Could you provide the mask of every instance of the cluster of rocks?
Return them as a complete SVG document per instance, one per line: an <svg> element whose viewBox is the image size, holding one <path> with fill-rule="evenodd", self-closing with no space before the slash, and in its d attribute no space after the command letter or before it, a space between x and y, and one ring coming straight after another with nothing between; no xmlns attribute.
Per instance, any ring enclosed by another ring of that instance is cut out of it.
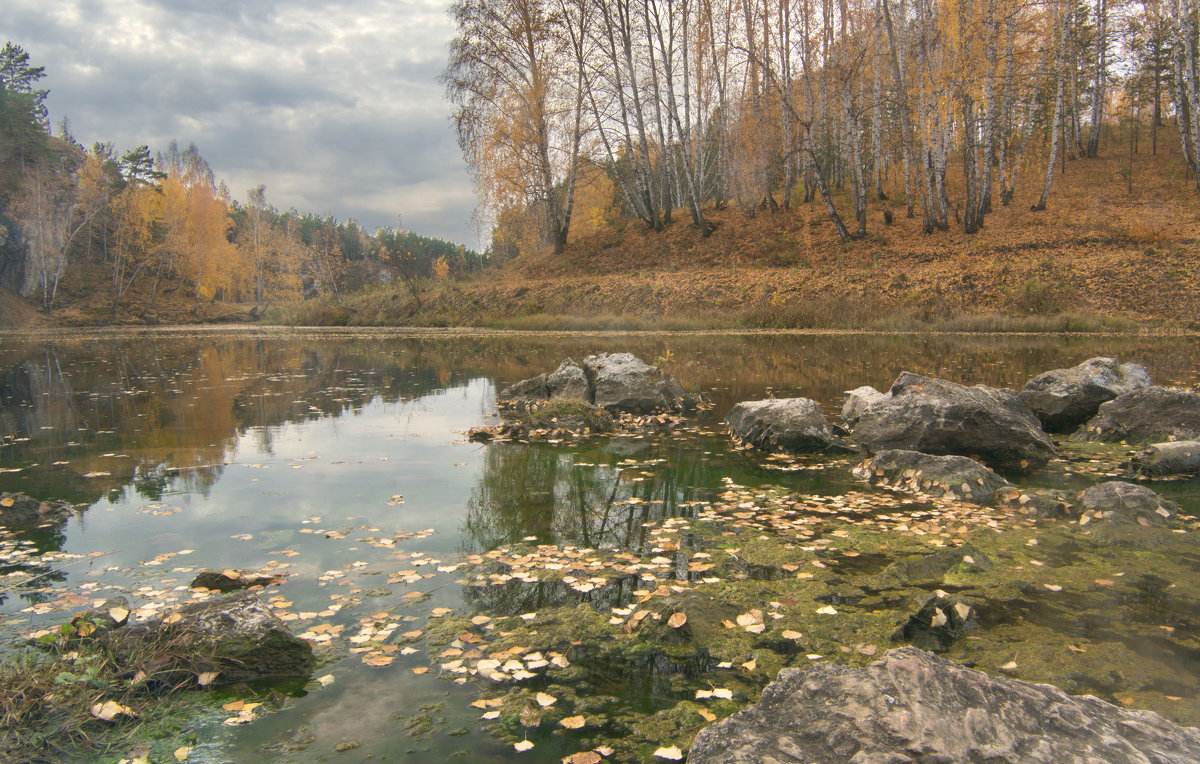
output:
<svg viewBox="0 0 1200 764"><path fill-rule="evenodd" d="M1024 470L1044 465L1057 451L1046 433L1072 433L1075 439L1151 444L1143 460L1145 471L1160 474L1173 470L1188 472L1200 471L1200 393L1154 385L1144 367L1107 358L1092 358L1072 368L1051 370L1031 379L1021 392L979 385L971 387L903 371L886 393L866 385L847 392L841 415L841 428L852 442L872 454L891 449L912 450L930 454L971 456L995 469ZM839 437L816 402L803 398L739 403L725 419L737 437L758 447L792 450L822 450L835 444ZM1186 448L1166 445L1186 441Z"/></svg>
<svg viewBox="0 0 1200 764"><path fill-rule="evenodd" d="M1200 395L1187 391L1153 386L1145 368L1110 358L1093 358L1072 368L1049 371L1030 380L1021 393L979 385L970 387L905 371L886 393L867 386L847 391L839 427L830 424L817 402L802 398L742 402L733 407L725 419L735 438L754 446L771 450L819 451L856 446L869 456L852 470L855 476L870 483L925 496L946 497L982 504L1011 504L1027 514L1042 516L1078 515L1083 523L1099 518L1113 523L1160 524L1175 516L1177 507L1145 487L1119 481L1106 482L1075 495L1053 490L1022 490L1000 475L1042 467L1057 451L1046 432L1072 432L1075 439L1148 443L1131 464L1136 475L1153 476L1200 473Z"/></svg>
<svg viewBox="0 0 1200 764"><path fill-rule="evenodd" d="M696 407L699 397L687 394L678 381L655 366L646 363L631 353L602 353L588 356L579 362L569 358L563 361L555 371L518 382L501 391L500 399L514 401L578 401L603 409L611 413L622 412L644 413L687 410Z"/></svg>

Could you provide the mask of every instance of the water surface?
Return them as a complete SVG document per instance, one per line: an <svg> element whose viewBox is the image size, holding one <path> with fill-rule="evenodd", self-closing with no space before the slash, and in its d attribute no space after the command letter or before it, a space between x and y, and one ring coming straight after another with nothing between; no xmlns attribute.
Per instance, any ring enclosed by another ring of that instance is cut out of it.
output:
<svg viewBox="0 0 1200 764"><path fill-rule="evenodd" d="M798 495L839 495L859 488L841 463L824 470L780 472L760 453L735 450L719 430L719 418L739 400L802 395L821 402L833 418L844 391L868 383L884 390L903 369L965 382L1018 388L1037 373L1105 354L1144 364L1159 384L1192 385L1200 379L1200 341L1178 337L796 334L451 334L230 329L199 332L97 332L68 336L4 334L0 341L0 489L71 501L82 509L63 529L32 538L47 560L9 554L0 584L0 628L11 637L57 621L103 597L125 593L146 615L190 596L185 586L197 568L272 568L288 572L288 583L265 594L285 601L297 632L321 623L343 625L346 636L373 613L405 630L425 628L433 608L453 608L456 614L516 615L583 601L601 610L627 602L633 582L583 594L563 586L466 587L456 563L508 544L553 544L648 554L655 525L715 499L729 482L748 487L778 485ZM318 670L336 681L288 700L283 709L245 727L197 722L195 761L508 761L554 761L579 749L562 735L533 733L538 747L522 755L487 734L471 701L490 690L411 670L431 663L420 653L371 668L343 641L338 659ZM714 403L694 432L671 437L618 437L584 442L472 444L463 435L470 427L495 421L496 389L554 367L563 359L603 351L629 351L662 366ZM1196 721L1197 646L1191 629L1199 615L1152 585L1105 624L1063 600L1014 602L1010 623L1035 623L1074 639L1100 639L1099 632L1180 672L1180 681L1158 693L1178 697L1176 719ZM679 694L668 682L651 686L628 677L602 689L651 711ZM1161 485L1191 514L1200 508L1200 488L1187 481ZM1123 630L1123 618L1142 618L1150 630L1169 626L1151 640L1144 629ZM853 563L876 571L890 561L886 552ZM1092 675L1070 691L1104 691ZM414 582L386 583L404 569L423 577ZM334 754L334 746L351 741L359 746ZM1092 478L1075 476L1070 487L1082 487ZM1130 689L1114 678L1111 693Z"/></svg>

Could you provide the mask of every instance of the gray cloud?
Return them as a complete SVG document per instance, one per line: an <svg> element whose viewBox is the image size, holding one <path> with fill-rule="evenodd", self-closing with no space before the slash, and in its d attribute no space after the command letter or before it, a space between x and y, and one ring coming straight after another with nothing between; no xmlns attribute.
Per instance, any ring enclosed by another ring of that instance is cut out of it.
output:
<svg viewBox="0 0 1200 764"><path fill-rule="evenodd" d="M70 117L74 134L83 142L111 141L121 150L145 143L160 151L173 139L184 145L193 142L237 197L259 182L267 185L269 201L277 206L355 219L369 229L398 222L420 232L479 246L470 218L476 201L448 119L449 107L437 82L452 29L444 11L449 0L196 0L5 0L4 36L28 50L35 64L46 66L52 118Z"/></svg>

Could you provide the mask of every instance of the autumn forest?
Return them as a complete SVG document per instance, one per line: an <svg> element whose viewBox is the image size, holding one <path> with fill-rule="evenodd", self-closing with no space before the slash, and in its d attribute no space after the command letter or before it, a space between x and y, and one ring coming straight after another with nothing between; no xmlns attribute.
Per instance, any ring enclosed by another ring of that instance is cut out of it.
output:
<svg viewBox="0 0 1200 764"><path fill-rule="evenodd" d="M565 248L582 210L594 210L596 199L612 199L622 214L661 231L681 210L701 232L712 231L711 210L735 205L748 215L818 200L842 241L860 238L899 215L919 218L925 234L958 226L972 234L1022 186L1040 188L1036 209L1048 207L1059 159L1096 158L1106 129L1140 122L1155 154L1164 140L1177 141L1194 173L1200 140L1197 112L1197 4L1192 0L1028 2L1024 0L601 0L462 0L452 8L459 30L445 79L457 110L457 131L485 201L498 215L497 241Z"/></svg>
<svg viewBox="0 0 1200 764"><path fill-rule="evenodd" d="M0 52L0 254L0 286L18 293L47 314L62 303L64 287L72 293L66 302L89 298L115 316L126 313L152 318L169 300L177 306L191 303L195 320L213 315L212 303L251 304L256 316L269 305L339 293L372 284L446 277L481 268L481 257L463 246L394 227L367 232L354 221L272 207L263 186L252 187L241 201L219 180L196 146L171 144L157 153L145 145L124 150L100 141L87 148L77 141L65 119L53 131L45 104L47 91L37 88L45 67L33 66L25 50L10 42Z"/></svg>

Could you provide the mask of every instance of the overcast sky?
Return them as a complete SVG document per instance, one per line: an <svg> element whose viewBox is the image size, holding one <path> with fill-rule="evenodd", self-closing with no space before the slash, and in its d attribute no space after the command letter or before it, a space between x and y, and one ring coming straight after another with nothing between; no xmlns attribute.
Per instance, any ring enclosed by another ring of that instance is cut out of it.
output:
<svg viewBox="0 0 1200 764"><path fill-rule="evenodd" d="M405 228L478 247L479 241L470 219L476 200L448 118L450 108L437 81L453 31L445 12L449 0L1 0L0 38L23 46L34 65L45 66L52 121L68 116L76 138L83 144L111 140L120 152L143 143L162 151L173 138L183 146L194 142L235 197L244 200L246 189L263 182L268 200L274 206L356 219L368 229L401 223Z"/></svg>

